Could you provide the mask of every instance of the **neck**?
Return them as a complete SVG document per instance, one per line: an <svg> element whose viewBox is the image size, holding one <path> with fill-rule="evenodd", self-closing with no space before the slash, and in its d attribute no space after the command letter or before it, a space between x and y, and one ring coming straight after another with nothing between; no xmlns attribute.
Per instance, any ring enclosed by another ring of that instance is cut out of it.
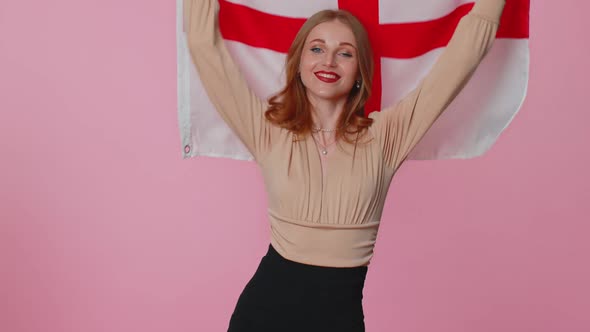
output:
<svg viewBox="0 0 590 332"><path fill-rule="evenodd" d="M339 100L330 100L315 98L309 95L309 99L311 106L311 113L314 126L329 130L334 129L338 126L338 120L343 112L346 101L345 97Z"/></svg>

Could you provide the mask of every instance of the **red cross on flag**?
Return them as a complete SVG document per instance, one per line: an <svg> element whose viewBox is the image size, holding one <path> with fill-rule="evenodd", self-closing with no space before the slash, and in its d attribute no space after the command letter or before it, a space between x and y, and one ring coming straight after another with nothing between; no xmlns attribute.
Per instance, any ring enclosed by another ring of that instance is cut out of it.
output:
<svg viewBox="0 0 590 332"><path fill-rule="evenodd" d="M284 62L289 46L306 18L323 9L345 9L356 15L368 30L374 53L375 67L372 96L366 106L366 114L383 109L394 104L415 88L428 72L449 41L459 21L473 7L473 1L462 0L241 0L219 0L219 24L225 43L253 91L261 98L266 99L284 87ZM518 111L526 94L529 69L529 14L530 0L507 0L494 45L467 85L437 120L409 155L407 159L430 159L469 158L481 155L490 148ZM210 156L252 160L252 156L216 112L205 93L189 53L183 28L183 0L177 0L178 94L178 116L184 157Z"/></svg>

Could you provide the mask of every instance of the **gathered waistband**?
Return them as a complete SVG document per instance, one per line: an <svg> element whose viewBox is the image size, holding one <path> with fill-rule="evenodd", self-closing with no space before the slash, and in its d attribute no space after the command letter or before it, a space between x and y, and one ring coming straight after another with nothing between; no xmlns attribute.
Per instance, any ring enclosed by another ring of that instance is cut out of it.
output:
<svg viewBox="0 0 590 332"><path fill-rule="evenodd" d="M275 264L279 264L287 270L292 269L297 271L297 273L303 273L312 278L321 277L321 279L330 280L333 278L346 279L359 279L364 280L368 270L368 266L348 267L332 267L312 265L296 262L283 257L275 249L271 243L264 258Z"/></svg>
<svg viewBox="0 0 590 332"><path fill-rule="evenodd" d="M283 257L292 261L315 266L340 268L366 266L370 263L377 236L379 225L378 221L360 224L332 224L314 223L290 219L279 215L269 210L269 217L271 229L271 243L275 250Z"/></svg>

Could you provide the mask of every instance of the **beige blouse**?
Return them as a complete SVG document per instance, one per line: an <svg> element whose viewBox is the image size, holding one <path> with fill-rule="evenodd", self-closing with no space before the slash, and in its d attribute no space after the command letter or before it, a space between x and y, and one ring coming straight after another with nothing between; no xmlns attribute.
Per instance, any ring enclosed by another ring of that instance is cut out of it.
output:
<svg viewBox="0 0 590 332"><path fill-rule="evenodd" d="M369 115L374 121L368 132L368 143L342 144L325 158L320 155L315 142L311 136L295 138L291 132L271 124L263 117L268 105L251 91L224 45L216 21L216 0L185 0L188 21L187 26L188 43L192 58L211 101L224 120L243 142L261 168L269 200L268 214L271 228L271 245L284 257L292 261L319 266L348 267L368 265L372 257L385 199L392 177L412 149L467 82L493 43L506 0L478 0L470 13L462 18L450 42L429 73L412 92L395 105Z"/></svg>

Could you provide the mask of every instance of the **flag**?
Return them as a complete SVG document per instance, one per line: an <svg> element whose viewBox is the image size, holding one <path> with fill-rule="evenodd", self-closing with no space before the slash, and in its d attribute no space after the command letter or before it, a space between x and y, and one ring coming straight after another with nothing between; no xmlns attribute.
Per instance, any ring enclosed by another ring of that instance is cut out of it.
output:
<svg viewBox="0 0 590 332"><path fill-rule="evenodd" d="M374 50L375 72L372 95L366 106L366 114L383 109L394 104L415 88L421 79L426 75L448 43L460 19L469 12L474 3L466 0L279 0L220 0L219 23L226 46L252 89L261 99L267 99L284 87L284 62L289 46L306 18L323 9L345 9L357 16L367 29ZM529 72L529 16L530 0L507 0L494 45L482 62L468 84L437 120L406 159L435 159L470 158L482 155L491 147L519 110L526 95ZM208 99L191 59L183 26L183 0L177 0L178 117L183 157L208 156L248 160L254 160L238 138L221 119Z"/></svg>

